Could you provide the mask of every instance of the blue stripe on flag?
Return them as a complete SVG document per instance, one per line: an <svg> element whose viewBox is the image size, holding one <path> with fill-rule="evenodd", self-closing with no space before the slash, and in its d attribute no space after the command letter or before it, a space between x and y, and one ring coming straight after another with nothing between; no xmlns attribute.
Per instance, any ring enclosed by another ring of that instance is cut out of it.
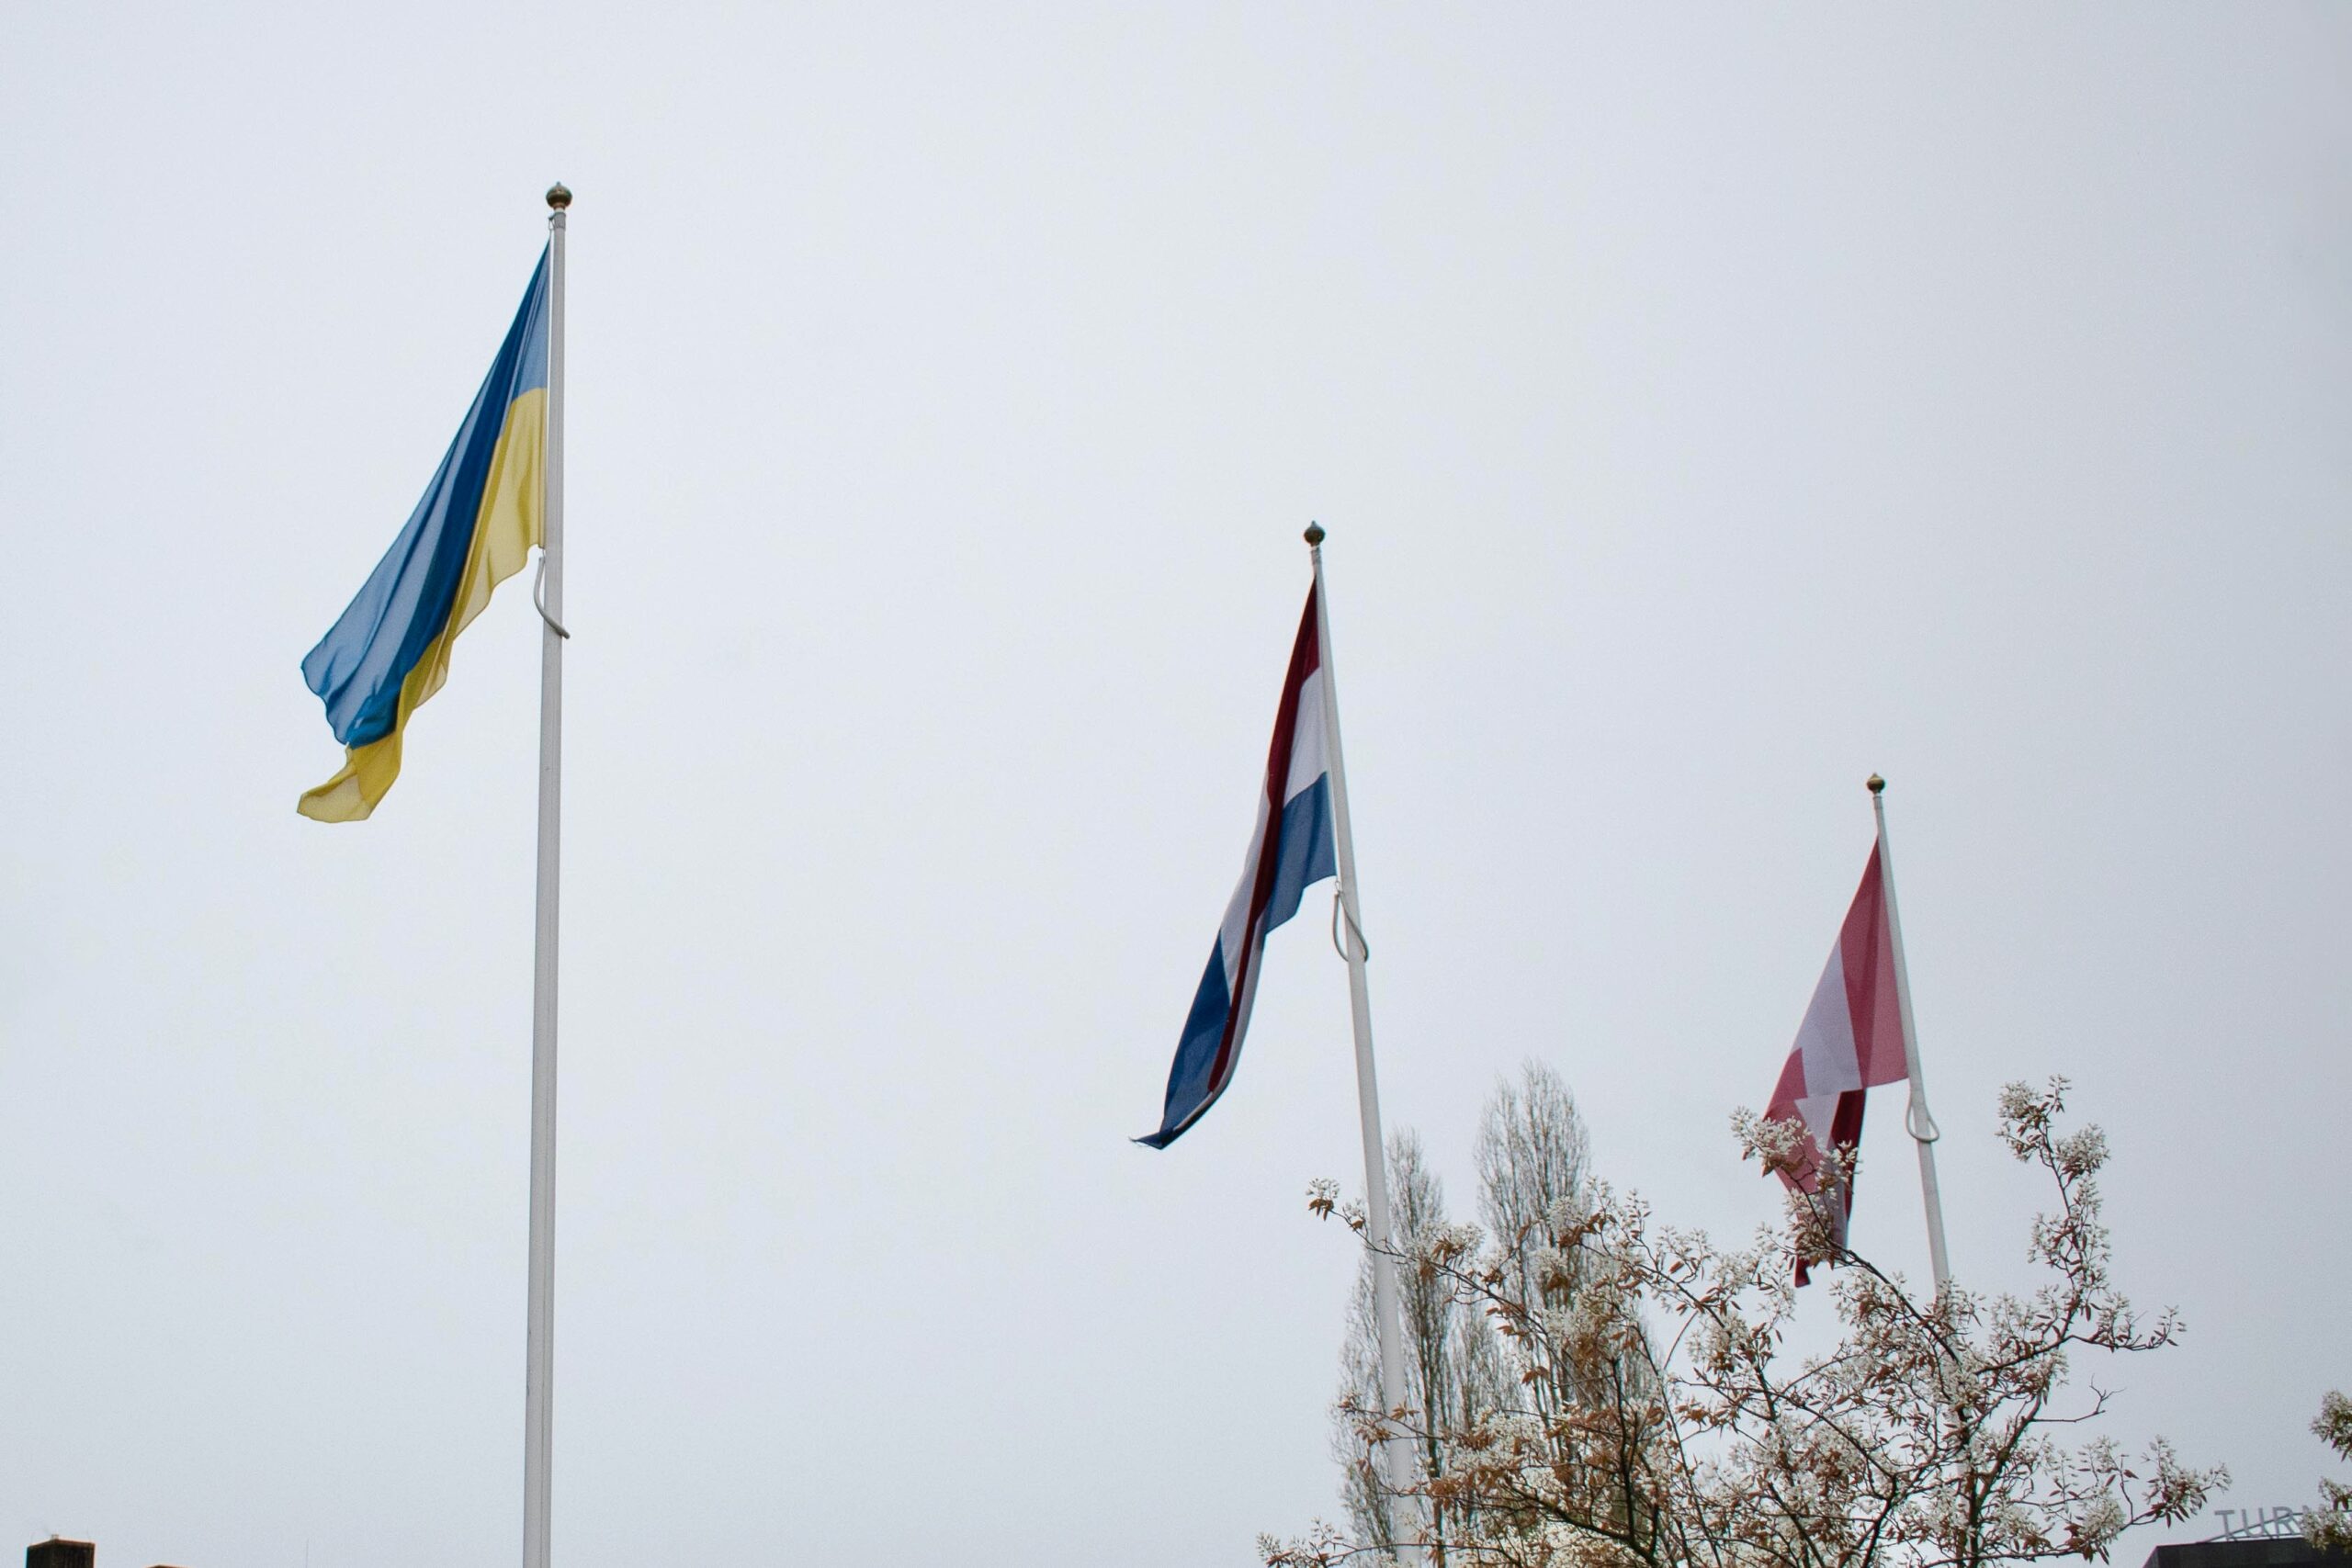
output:
<svg viewBox="0 0 2352 1568"><path fill-rule="evenodd" d="M1208 1081L1232 1005L1220 942L1214 942L1207 966L1182 1033L1167 1089L1161 1130L1136 1141L1156 1148L1168 1146L1183 1129L1185 1123L1214 1099Z"/></svg>
<svg viewBox="0 0 2352 1568"><path fill-rule="evenodd" d="M1222 1084L1209 1081L1235 1006L1220 941L1213 946L1207 967L1182 1030L1168 1085L1160 1130L1136 1141L1159 1149L1169 1145L1220 1096L1237 1071L1241 1041L1238 1030ZM1329 807L1329 774L1320 777L1285 804L1278 827L1275 874L1263 920L1247 938L1261 950L1268 932L1295 917L1308 886L1336 874L1335 846Z"/></svg>
<svg viewBox="0 0 2352 1568"><path fill-rule="evenodd" d="M1294 918L1308 885L1336 874L1335 847L1331 827L1329 774L1323 774L1287 802L1283 811L1278 863L1261 936Z"/></svg>
<svg viewBox="0 0 2352 1568"><path fill-rule="evenodd" d="M381 739L395 728L401 683L447 623L476 528L492 458L515 399L548 383L547 346L548 256L544 253L514 320L456 436L405 525L343 615L301 662L306 683L322 701L335 739L355 749Z"/></svg>

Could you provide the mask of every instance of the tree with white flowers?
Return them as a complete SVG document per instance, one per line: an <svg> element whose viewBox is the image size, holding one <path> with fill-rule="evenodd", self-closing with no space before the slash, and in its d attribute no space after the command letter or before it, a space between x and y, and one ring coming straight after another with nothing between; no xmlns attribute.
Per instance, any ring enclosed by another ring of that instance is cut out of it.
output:
<svg viewBox="0 0 2352 1568"><path fill-rule="evenodd" d="M2302 1532L2311 1544L2323 1550L2352 1551L2352 1485L2322 1479L2322 1506L2303 1515ZM2323 1398L2321 1413L2311 1427L2341 1458L2352 1461L2352 1403L2341 1392L2331 1392Z"/></svg>
<svg viewBox="0 0 2352 1568"><path fill-rule="evenodd" d="M2132 1457L2094 1430L2109 1395L2072 1375L2075 1355L2150 1353L2177 1340L2172 1314L2143 1322L2114 1285L2097 1179L2109 1153L2098 1129L2064 1130L2064 1080L2037 1091L2014 1084L2000 1098L2000 1134L2014 1156L2048 1176L2055 1203L2032 1224L2027 1250L2046 1279L2030 1296L1980 1295L1955 1285L1928 1298L1839 1243L1817 1201L1792 1194L1786 1219L1736 1250L1655 1222L1646 1205L1584 1177L1530 1213L1487 1207L1490 1229L1436 1222L1400 1231L1394 1250L1414 1287L1491 1325L1510 1374L1491 1409L1417 1401L1392 1410L1355 1390L1341 1407L1365 1446L1402 1433L1426 1456L1408 1506L1379 1498L1380 1519L1416 1521L1411 1530L1318 1528L1301 1540L1261 1541L1269 1568L1323 1568L1412 1546L1461 1568L1981 1568L2069 1556L2100 1560L2127 1528L2193 1516L2227 1474L2184 1466L2162 1439ZM1798 1258L1828 1261L1840 1337L1825 1354L1798 1358L1784 1349L1798 1299L1792 1277ZM1744 1114L1735 1122L1744 1151L1771 1172L1802 1156L1790 1126ZM1309 1207L1363 1229L1362 1213L1318 1182Z"/></svg>

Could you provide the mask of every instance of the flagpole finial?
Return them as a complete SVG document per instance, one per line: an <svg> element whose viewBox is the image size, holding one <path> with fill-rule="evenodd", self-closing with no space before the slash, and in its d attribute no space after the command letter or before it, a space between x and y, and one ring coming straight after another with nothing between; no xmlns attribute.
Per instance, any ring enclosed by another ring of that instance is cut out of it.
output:
<svg viewBox="0 0 2352 1568"><path fill-rule="evenodd" d="M566 210L571 202L571 193L565 186L559 182L548 188L546 194L546 201L550 209L559 211Z"/></svg>
<svg viewBox="0 0 2352 1568"><path fill-rule="evenodd" d="M1311 547L1319 547L1326 537L1326 534L1318 523L1311 522L1304 535L1305 541Z"/></svg>
<svg viewBox="0 0 2352 1568"><path fill-rule="evenodd" d="M1874 773L1866 780L1866 787L1872 795L1882 795L1886 786L1886 780Z"/></svg>

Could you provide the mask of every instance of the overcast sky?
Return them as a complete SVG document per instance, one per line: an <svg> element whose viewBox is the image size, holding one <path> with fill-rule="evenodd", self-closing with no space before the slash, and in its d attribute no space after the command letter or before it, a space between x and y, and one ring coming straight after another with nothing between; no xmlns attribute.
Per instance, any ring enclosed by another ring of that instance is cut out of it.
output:
<svg viewBox="0 0 2352 1568"><path fill-rule="evenodd" d="M542 245L547 184L571 185L569 645L555 1550L566 1568L715 1562L1226 1565L1340 1507L1326 1436L1352 1254L1303 1208L1310 1179L1361 1183L1344 980L1319 891L1274 939L1237 1086L1172 1151L1138 1149L1242 852L1317 518L1323 522L1386 1115L1420 1131L1463 1209L1480 1101L1530 1056L1571 1082L1606 1176L1727 1240L1776 1212L1725 1122L1767 1098L1870 847L1865 775L1883 772L1958 1273L2014 1287L2037 1191L1990 1135L1999 1085L2064 1072L2117 1147L2108 1188L2125 1287L2187 1315L2185 1348L2122 1368L2113 1431L2233 1467L2233 1507L2310 1502L2326 1457L2306 1429L2324 1388L2349 1384L2346 592L2352 586L2352 10L2322 6L1595 9L1187 3L1162 6L12 6L0 15L0 1551L55 1531L96 1539L109 1568L512 1563L519 1544L537 628L519 581L467 635L375 820L330 829L292 809L340 757L296 669L405 520L488 365ZM1924 1276L1917 1180L1891 1090L1871 1106L1857 1241Z"/></svg>

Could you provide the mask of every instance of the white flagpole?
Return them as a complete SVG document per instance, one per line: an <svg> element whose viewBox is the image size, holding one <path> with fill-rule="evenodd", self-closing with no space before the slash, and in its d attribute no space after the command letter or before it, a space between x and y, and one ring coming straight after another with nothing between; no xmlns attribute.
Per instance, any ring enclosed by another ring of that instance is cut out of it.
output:
<svg viewBox="0 0 2352 1568"><path fill-rule="evenodd" d="M549 1561L554 1223L556 1189L557 1029L562 665L562 542L565 287L568 190L559 183L548 190L550 259L544 525L538 609L543 620L530 1156L523 1568L548 1568Z"/></svg>
<svg viewBox="0 0 2352 1568"><path fill-rule="evenodd" d="M1340 736L1334 661L1321 553L1325 532L1312 524L1305 534L1312 558L1317 615L1317 630L1340 909L1342 952L1347 963L1366 1179L1366 1233L1373 1250L1375 1317L1384 1403L1392 1410L1405 1406L1407 1396L1396 1263L1392 1254L1392 1221L1372 1035L1366 963ZM1385 1456L1390 1487L1400 1495L1413 1483L1413 1458L1409 1440L1401 1435L1388 1440ZM1408 1546L1405 1561L1417 1561L1419 1553Z"/></svg>
<svg viewBox="0 0 2352 1568"><path fill-rule="evenodd" d="M1933 1147L1940 1134L1928 1106L1896 898L1894 875L1883 807L1884 780L1874 773L1867 782L1876 821L1880 866L1893 949L1899 1011L1905 1044L1910 1093L1905 1114L1906 1129L1914 1138L1918 1156L1932 1268L1939 1297L1951 1282L1945 1232Z"/></svg>

